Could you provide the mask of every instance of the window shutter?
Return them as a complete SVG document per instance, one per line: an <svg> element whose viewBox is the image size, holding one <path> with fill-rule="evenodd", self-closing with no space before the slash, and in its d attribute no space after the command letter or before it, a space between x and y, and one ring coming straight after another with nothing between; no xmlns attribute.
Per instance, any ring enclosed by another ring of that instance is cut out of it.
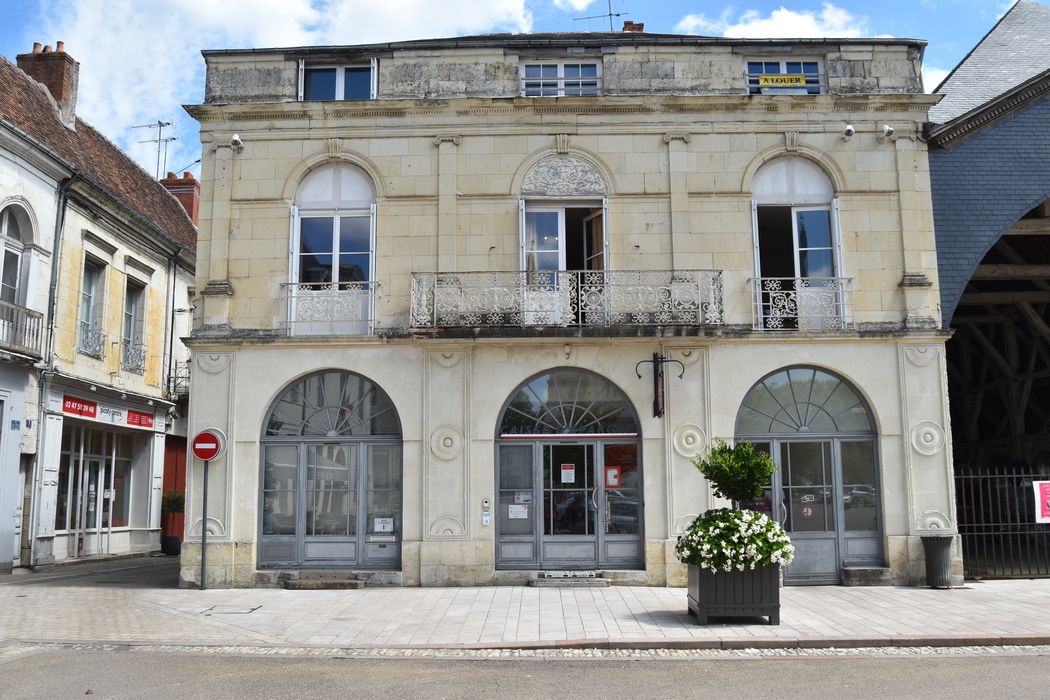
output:
<svg viewBox="0 0 1050 700"><path fill-rule="evenodd" d="M525 197L519 198L519 270L525 271Z"/></svg>
<svg viewBox="0 0 1050 700"><path fill-rule="evenodd" d="M298 240L300 231L298 209L296 205L290 204L289 242L289 285L287 289L287 316L288 327L292 328L296 316L295 303L299 273L298 258L297 253L299 246Z"/></svg>
<svg viewBox="0 0 1050 700"><path fill-rule="evenodd" d="M378 89L378 58L372 57L370 60L370 99L377 99Z"/></svg>
<svg viewBox="0 0 1050 700"><path fill-rule="evenodd" d="M609 232L608 203L608 198L603 196L602 203L602 213L603 255L603 268L607 271L611 269L609 254Z"/></svg>
<svg viewBox="0 0 1050 700"><path fill-rule="evenodd" d="M297 92L297 97L298 101L304 101L305 69L305 59L298 59L298 77L297 81L298 85Z"/></svg>
<svg viewBox="0 0 1050 700"><path fill-rule="evenodd" d="M842 253L842 238L840 228L839 201L837 197L832 200L832 238L835 251L835 268L833 276L838 277L844 277L844 273Z"/></svg>
<svg viewBox="0 0 1050 700"><path fill-rule="evenodd" d="M753 249L755 277L760 279L761 275L759 237L759 232L757 218L757 207L758 205L756 200L752 200L751 205L752 226L753 234Z"/></svg>

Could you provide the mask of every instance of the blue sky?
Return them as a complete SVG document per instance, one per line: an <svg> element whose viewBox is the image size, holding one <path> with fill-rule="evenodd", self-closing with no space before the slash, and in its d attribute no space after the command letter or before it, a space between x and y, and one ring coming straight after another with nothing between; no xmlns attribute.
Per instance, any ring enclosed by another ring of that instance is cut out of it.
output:
<svg viewBox="0 0 1050 700"><path fill-rule="evenodd" d="M608 0L267 0L0 0L0 53L13 62L16 54L29 51L34 41L50 44L63 39L67 51L81 63L78 113L153 173L156 163L156 144L139 143L155 134L130 127L162 119L175 122L166 168L173 171L200 157L195 123L180 106L203 101L203 49L363 43L503 31L608 31L608 18L577 19L608 13ZM626 19L645 23L646 31L746 37L888 36L926 39L929 43L925 56L927 90L932 89L1013 3L1006 0L883 0L877 3L854 0L735 0L729 3L674 0L611 0L616 29Z"/></svg>

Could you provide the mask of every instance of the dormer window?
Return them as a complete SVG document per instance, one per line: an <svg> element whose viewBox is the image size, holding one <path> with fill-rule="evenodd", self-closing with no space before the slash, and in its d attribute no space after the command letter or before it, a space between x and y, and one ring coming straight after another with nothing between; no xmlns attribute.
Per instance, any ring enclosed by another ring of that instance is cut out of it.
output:
<svg viewBox="0 0 1050 700"><path fill-rule="evenodd" d="M748 95L795 95L820 94L822 90L820 64L818 60L778 59L763 58L748 60L746 64Z"/></svg>
<svg viewBox="0 0 1050 700"><path fill-rule="evenodd" d="M600 64L593 62L574 62L570 63L554 62L521 63L521 94L526 97L593 96L600 95L601 79Z"/></svg>
<svg viewBox="0 0 1050 700"><path fill-rule="evenodd" d="M300 76L299 99L306 101L331 101L375 99L377 88L377 63L374 58L370 63L339 65L309 65L300 60Z"/></svg>

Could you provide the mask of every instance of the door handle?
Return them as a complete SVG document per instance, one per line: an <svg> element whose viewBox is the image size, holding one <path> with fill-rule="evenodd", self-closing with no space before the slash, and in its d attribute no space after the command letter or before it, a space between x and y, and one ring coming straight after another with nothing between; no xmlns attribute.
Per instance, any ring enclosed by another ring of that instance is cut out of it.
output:
<svg viewBox="0 0 1050 700"><path fill-rule="evenodd" d="M780 503L781 509L781 516L778 520L779 525L783 526L786 521L787 517L787 507L786 502L782 500Z"/></svg>

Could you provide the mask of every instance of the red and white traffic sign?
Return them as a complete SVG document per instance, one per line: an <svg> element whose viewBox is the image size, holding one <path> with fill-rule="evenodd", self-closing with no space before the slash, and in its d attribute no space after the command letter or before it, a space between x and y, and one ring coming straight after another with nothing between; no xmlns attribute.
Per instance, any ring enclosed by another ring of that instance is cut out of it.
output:
<svg viewBox="0 0 1050 700"><path fill-rule="evenodd" d="M197 433L193 438L191 442L191 451L194 457L203 461L207 461L215 459L223 454L226 448L226 436L222 431L216 428L207 428Z"/></svg>

